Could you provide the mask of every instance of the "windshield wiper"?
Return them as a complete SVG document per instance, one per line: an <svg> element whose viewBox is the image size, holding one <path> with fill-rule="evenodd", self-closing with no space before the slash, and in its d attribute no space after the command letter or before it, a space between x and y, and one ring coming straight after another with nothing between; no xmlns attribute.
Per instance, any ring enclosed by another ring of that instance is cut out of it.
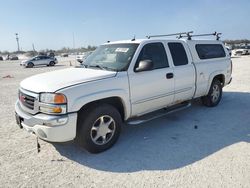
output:
<svg viewBox="0 0 250 188"><path fill-rule="evenodd" d="M102 70L106 70L117 71L114 69L109 67L97 65L90 65L86 68L90 68L88 67L92 68L90 67L98 68Z"/></svg>
<svg viewBox="0 0 250 188"><path fill-rule="evenodd" d="M105 70L105 68L99 65L89 65L88 68L98 68L102 70Z"/></svg>

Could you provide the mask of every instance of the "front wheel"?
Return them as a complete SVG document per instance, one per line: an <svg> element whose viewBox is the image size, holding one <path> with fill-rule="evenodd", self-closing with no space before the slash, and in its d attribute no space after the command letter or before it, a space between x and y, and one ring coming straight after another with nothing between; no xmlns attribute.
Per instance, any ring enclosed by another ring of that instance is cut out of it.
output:
<svg viewBox="0 0 250 188"><path fill-rule="evenodd" d="M78 143L91 153L99 153L104 151L110 148L114 145L118 138L120 134L121 126L122 123L121 116L117 109L111 105L107 104L101 104L93 108L79 113L78 121L78 125L77 138Z"/></svg>
<svg viewBox="0 0 250 188"><path fill-rule="evenodd" d="M29 62L26 67L29 68L33 68L34 66L35 65L31 62Z"/></svg>
<svg viewBox="0 0 250 188"><path fill-rule="evenodd" d="M49 64L49 66L54 66L55 64L54 60L53 62L52 60Z"/></svg>
<svg viewBox="0 0 250 188"><path fill-rule="evenodd" d="M222 95L222 86L221 82L217 79L216 79L212 82L208 95L201 98L202 102L205 106L212 107L217 106L219 103L221 99Z"/></svg>

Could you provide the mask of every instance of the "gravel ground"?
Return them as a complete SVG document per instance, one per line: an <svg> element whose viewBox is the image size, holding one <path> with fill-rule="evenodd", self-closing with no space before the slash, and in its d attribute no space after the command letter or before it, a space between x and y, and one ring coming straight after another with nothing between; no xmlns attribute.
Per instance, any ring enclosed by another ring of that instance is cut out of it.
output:
<svg viewBox="0 0 250 188"><path fill-rule="evenodd" d="M40 140L41 152L37 154L36 145L36 137L18 128L14 118L14 104L16 99L19 82L29 76L48 71L65 68L74 63L72 59L68 58L59 59L59 65L52 67L43 67L28 69L20 67L17 62L0 62L0 142L0 187L131 187L238 187L250 187L250 57L233 58L233 82L225 88L223 98L219 106L215 108L208 108L201 105L199 101L194 102L193 107L138 126L124 126L120 139L114 147L103 153L95 155L86 152L72 143L58 144L52 144Z"/></svg>

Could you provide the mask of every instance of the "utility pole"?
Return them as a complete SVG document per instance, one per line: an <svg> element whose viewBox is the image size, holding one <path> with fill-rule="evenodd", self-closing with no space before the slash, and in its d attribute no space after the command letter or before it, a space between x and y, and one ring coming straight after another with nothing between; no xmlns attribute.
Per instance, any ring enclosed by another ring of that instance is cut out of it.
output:
<svg viewBox="0 0 250 188"><path fill-rule="evenodd" d="M16 37L17 45L18 53L20 51L19 42L18 33L15 33Z"/></svg>
<svg viewBox="0 0 250 188"><path fill-rule="evenodd" d="M75 36L73 31L73 37L72 35L73 39L73 51L75 48Z"/></svg>
<svg viewBox="0 0 250 188"><path fill-rule="evenodd" d="M76 60L76 56L75 47L75 38L74 31L72 36L73 38L73 54L75 54L75 60ZM75 62L75 67L76 65L76 61Z"/></svg>
<svg viewBox="0 0 250 188"><path fill-rule="evenodd" d="M34 42L33 44L32 42L32 46L34 53L35 51Z"/></svg>

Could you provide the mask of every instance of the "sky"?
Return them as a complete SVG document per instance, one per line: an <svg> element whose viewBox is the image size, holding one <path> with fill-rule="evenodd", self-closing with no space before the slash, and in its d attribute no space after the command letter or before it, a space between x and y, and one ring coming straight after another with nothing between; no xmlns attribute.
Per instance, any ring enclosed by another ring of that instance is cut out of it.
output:
<svg viewBox="0 0 250 188"><path fill-rule="evenodd" d="M20 46L22 50L32 50L32 44L34 44L36 50L49 49L59 49L63 47L77 48L82 46L93 45L99 45L109 40L109 41L128 39L132 39L134 35L138 38L143 38L147 35L152 34L164 34L188 31L193 31L196 33L210 33L216 31L223 33L222 39L250 39L250 0L159 0L60 0L0 0L0 51L13 51L17 50L17 46L15 36L17 32L19 36Z"/></svg>

